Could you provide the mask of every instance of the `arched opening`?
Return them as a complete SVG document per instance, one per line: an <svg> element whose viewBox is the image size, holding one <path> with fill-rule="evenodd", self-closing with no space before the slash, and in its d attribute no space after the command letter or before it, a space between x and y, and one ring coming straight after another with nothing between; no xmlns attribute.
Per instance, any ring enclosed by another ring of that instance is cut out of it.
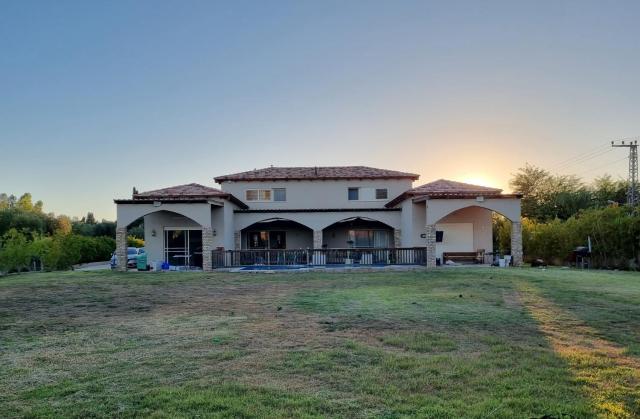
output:
<svg viewBox="0 0 640 419"><path fill-rule="evenodd" d="M313 247L313 230L310 228L298 222L292 220L281 218L272 218L257 222L248 226L241 230L241 249L252 250L274 250L297 249L307 249Z"/></svg>
<svg viewBox="0 0 640 419"><path fill-rule="evenodd" d="M385 223L370 218L362 217L352 217L333 223L322 230L323 237L322 244L323 248L358 248L362 249L373 248L390 248L395 247L394 234L394 228Z"/></svg>
<svg viewBox="0 0 640 419"><path fill-rule="evenodd" d="M521 235L519 219L514 230L512 219L501 212L488 205L466 205L443 215L434 223L435 229L435 254L436 264L470 264L474 263L489 264L516 264L521 262ZM512 247L516 248L516 252L512 252Z"/></svg>
<svg viewBox="0 0 640 419"><path fill-rule="evenodd" d="M119 249L116 249L116 256L111 264L121 269L125 268L119 259L126 257L126 269L133 269L163 269L178 270L203 270L203 229L201 225L191 218L177 212L163 209L152 211L142 211L141 215L132 212L130 216L120 218L117 234L121 236L119 240ZM143 231L144 248L134 251L129 234L130 226ZM134 216L139 216L132 221L128 222Z"/></svg>

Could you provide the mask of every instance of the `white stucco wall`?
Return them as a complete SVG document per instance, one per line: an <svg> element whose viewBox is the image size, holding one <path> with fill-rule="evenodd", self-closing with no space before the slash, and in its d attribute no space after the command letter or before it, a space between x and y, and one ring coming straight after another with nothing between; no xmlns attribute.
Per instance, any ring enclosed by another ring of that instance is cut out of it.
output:
<svg viewBox="0 0 640 419"><path fill-rule="evenodd" d="M170 211L190 218L202 226L211 227L211 204L207 203L163 203L159 206L155 206L151 203L139 204L126 204L117 204L117 227L126 227L138 218L154 212L163 211Z"/></svg>
<svg viewBox="0 0 640 419"><path fill-rule="evenodd" d="M426 207L424 202L420 203L412 203L413 208L412 213L412 223L413 227L409 234L412 241L413 242L412 247L417 247L426 246L426 238L420 236L425 233L426 220L425 207Z"/></svg>
<svg viewBox="0 0 640 419"><path fill-rule="evenodd" d="M474 224L470 222L449 222L447 223L440 223L436 224L436 231L443 231L443 241L436 244L436 257L443 261L443 252L472 252L476 250L474 246Z"/></svg>
<svg viewBox="0 0 640 419"><path fill-rule="evenodd" d="M400 211L362 211L350 212L289 212L267 213L254 213L250 212L246 213L239 212L234 214L235 231L242 230L254 223L276 218L291 220L299 223L313 230L321 230L339 221L355 217L360 217L369 218L386 224L393 228L400 228Z"/></svg>
<svg viewBox="0 0 640 419"><path fill-rule="evenodd" d="M455 242L449 242L449 251L475 251L483 248L487 252L493 252L492 217L492 211L478 207L469 207L454 212L441 219L436 225L436 229L445 231L446 237L446 226L463 223L470 223L473 225L472 232L471 243L461 243L461 248L472 250L455 250Z"/></svg>
<svg viewBox="0 0 640 419"><path fill-rule="evenodd" d="M459 209L470 207L479 207L498 212L512 221L520 222L521 209L520 204L520 199L514 198L507 198L491 199L487 198L482 201L478 201L475 199L433 199L426 202L427 207L426 216L426 224L435 224L449 214Z"/></svg>
<svg viewBox="0 0 640 419"><path fill-rule="evenodd" d="M385 179L378 180L320 180L308 181L250 182L223 182L221 186L222 190L229 192L248 205L253 209L302 209L325 208L382 208L386 203L412 187L412 181L408 179L391 180ZM275 188L286 188L286 202L268 202L246 201L245 191L249 189L272 189ZM367 201L363 200L353 201L348 200L348 191L349 187L374 188L388 188L388 199L374 200Z"/></svg>

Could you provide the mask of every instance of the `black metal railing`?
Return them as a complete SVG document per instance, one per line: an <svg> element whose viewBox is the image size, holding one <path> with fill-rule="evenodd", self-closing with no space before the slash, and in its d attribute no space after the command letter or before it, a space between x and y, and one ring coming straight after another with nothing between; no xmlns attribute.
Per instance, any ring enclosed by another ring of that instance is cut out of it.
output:
<svg viewBox="0 0 640 419"><path fill-rule="evenodd" d="M214 269L249 266L319 266L334 265L355 266L414 265L426 265L426 248L368 248L364 249L346 248L311 249L261 250L213 250L212 255L212 264Z"/></svg>

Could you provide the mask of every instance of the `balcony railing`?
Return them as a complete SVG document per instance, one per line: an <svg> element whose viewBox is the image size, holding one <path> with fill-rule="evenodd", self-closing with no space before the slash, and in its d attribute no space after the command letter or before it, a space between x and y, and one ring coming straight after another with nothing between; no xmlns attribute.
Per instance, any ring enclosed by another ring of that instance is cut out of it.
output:
<svg viewBox="0 0 640 419"><path fill-rule="evenodd" d="M246 250L216 250L212 252L212 264L214 269L250 266L325 266L330 265L359 266L410 265L426 265L426 248L371 248L365 249L343 248L331 248L326 249Z"/></svg>

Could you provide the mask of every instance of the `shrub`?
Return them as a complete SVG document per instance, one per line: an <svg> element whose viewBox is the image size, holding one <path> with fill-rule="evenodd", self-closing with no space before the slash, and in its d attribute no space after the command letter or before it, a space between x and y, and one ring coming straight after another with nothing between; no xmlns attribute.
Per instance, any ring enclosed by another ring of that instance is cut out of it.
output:
<svg viewBox="0 0 640 419"><path fill-rule="evenodd" d="M558 219L544 223L523 219L523 247L526 260L530 261L540 257L549 263L556 264L566 263L571 252L576 246L586 246L590 237L592 246L592 253L591 262L593 267L614 268L633 268L637 266L638 253L640 249L640 214L637 210L623 206L584 210L564 221Z"/></svg>
<svg viewBox="0 0 640 419"><path fill-rule="evenodd" d="M144 240L141 239L133 236L128 236L127 238L127 242L128 246L133 247L138 247L136 248L144 247L145 243Z"/></svg>
<svg viewBox="0 0 640 419"><path fill-rule="evenodd" d="M31 260L31 251L29 244L25 235L12 228L3 236L0 242L0 271L9 272L20 272L24 270L28 270Z"/></svg>

